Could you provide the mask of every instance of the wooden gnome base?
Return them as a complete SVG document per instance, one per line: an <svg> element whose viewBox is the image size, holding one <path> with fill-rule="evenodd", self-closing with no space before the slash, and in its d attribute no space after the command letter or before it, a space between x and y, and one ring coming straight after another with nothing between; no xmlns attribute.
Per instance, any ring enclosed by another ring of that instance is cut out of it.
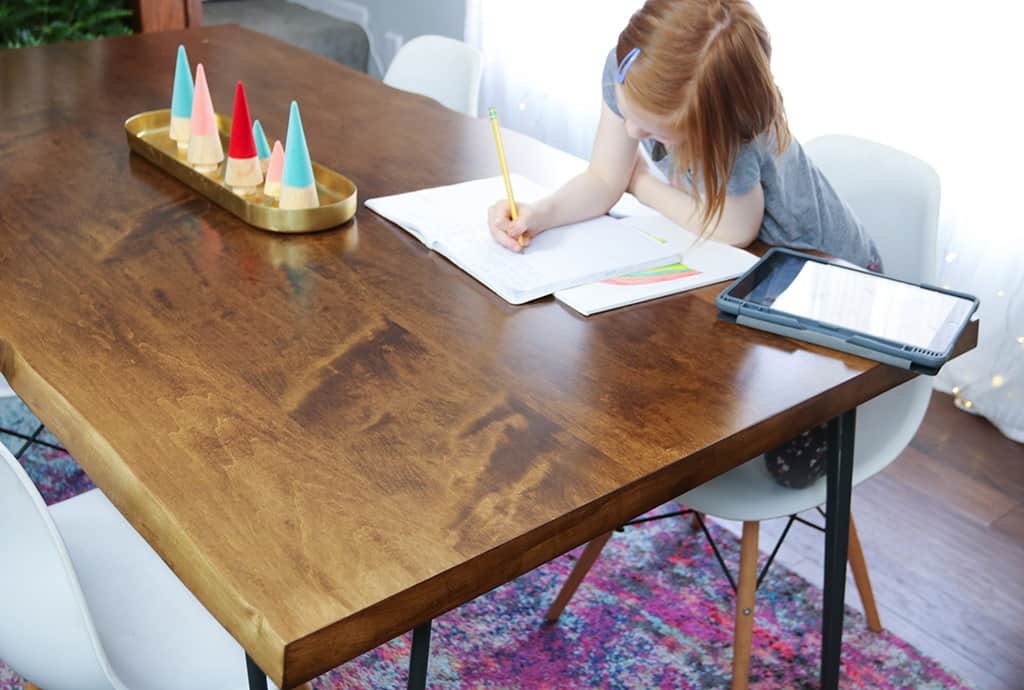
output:
<svg viewBox="0 0 1024 690"><path fill-rule="evenodd" d="M191 127L190 118L172 116L171 119L169 133L170 138L176 142L179 149L183 150L189 148Z"/></svg>
<svg viewBox="0 0 1024 690"><path fill-rule="evenodd" d="M235 193L243 195L255 194L263 181L263 176L259 160L257 157L242 159L229 157L226 165L225 182Z"/></svg>
<svg viewBox="0 0 1024 690"><path fill-rule="evenodd" d="M218 134L198 135L193 133L189 142L188 161L196 170L205 173L216 171L224 158L223 148Z"/></svg>
<svg viewBox="0 0 1024 690"><path fill-rule="evenodd" d="M305 187L300 187L282 186L280 193L279 208L284 209L297 209L318 208L319 202L315 183Z"/></svg>

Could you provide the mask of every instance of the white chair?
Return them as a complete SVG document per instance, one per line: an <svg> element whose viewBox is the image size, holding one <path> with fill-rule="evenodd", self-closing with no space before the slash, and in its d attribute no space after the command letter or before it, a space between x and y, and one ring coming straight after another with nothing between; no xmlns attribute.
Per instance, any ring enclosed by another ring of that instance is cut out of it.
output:
<svg viewBox="0 0 1024 690"><path fill-rule="evenodd" d="M936 246L940 188L938 176L930 166L908 154L876 143L847 136L826 136L808 143L805 150L858 216L879 248L886 274L912 281L933 282L936 271ZM759 521L789 516L821 506L827 497L824 480L800 491L779 486L769 474L762 455L682 496L680 501L699 513L744 522L734 641L733 690L747 688L757 571ZM907 447L924 417L931 396L932 379L922 375L858 407L853 474L854 486L883 470ZM871 630L881 630L864 559L851 514L849 559ZM546 616L550 621L556 620L610 535L604 535L590 543Z"/></svg>
<svg viewBox="0 0 1024 690"><path fill-rule="evenodd" d="M0 445L0 590L0 658L24 678L46 690L224 690L248 688L244 651L218 624L99 490L92 490L48 508L26 473L6 448Z"/></svg>
<svg viewBox="0 0 1024 690"><path fill-rule="evenodd" d="M464 42L436 35L424 35L411 40L400 49L393 59L383 79L384 83L393 87L433 98L445 106L473 117L477 116L480 85L483 69L482 56L478 50Z"/></svg>

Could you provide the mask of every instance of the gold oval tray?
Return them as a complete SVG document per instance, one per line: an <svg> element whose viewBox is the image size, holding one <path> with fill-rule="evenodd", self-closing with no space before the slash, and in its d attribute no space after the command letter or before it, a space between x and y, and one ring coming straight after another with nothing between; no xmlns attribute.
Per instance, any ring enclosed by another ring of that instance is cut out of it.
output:
<svg viewBox="0 0 1024 690"><path fill-rule="evenodd" d="M244 197L236 194L224 184L224 162L214 172L207 175L199 172L188 164L185 154L169 136L170 109L162 109L136 114L125 121L126 137L131 150L153 163L169 174L249 224L268 231L284 233L301 233L323 230L346 223L355 215L357 204L357 188L350 179L318 163L312 163L320 206L312 209L279 209L276 200L261 193ZM216 114L218 129L226 152L231 128L231 118Z"/></svg>

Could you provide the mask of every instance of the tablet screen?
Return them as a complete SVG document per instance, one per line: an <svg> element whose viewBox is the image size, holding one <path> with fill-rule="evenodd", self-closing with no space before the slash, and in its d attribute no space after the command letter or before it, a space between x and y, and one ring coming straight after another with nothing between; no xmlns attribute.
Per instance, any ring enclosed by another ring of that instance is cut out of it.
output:
<svg viewBox="0 0 1024 690"><path fill-rule="evenodd" d="M950 346L971 310L972 301L933 290L888 279L881 275L812 260L784 253L775 253L730 292L732 296L792 315L847 329L902 344L943 352Z"/></svg>

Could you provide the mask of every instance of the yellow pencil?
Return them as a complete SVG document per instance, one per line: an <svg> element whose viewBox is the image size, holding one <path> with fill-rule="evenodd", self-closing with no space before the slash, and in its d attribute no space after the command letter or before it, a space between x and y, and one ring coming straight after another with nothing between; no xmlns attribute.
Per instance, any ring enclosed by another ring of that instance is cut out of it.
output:
<svg viewBox="0 0 1024 690"><path fill-rule="evenodd" d="M513 221L518 218L518 212L514 198L511 183L510 175L507 164L502 141L496 108L491 107L488 112L497 149L498 156L508 199L510 216ZM520 247L524 246L525 240L523 235L519 235L518 240Z"/></svg>

